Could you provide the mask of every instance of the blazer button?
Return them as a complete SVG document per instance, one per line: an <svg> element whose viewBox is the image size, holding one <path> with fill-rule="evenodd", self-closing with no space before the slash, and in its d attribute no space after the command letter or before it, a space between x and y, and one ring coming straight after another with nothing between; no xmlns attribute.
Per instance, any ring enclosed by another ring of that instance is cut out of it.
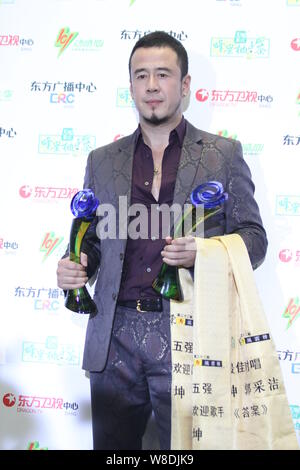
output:
<svg viewBox="0 0 300 470"><path fill-rule="evenodd" d="M115 300L116 300L117 296L114 292L112 295L112 299Z"/></svg>

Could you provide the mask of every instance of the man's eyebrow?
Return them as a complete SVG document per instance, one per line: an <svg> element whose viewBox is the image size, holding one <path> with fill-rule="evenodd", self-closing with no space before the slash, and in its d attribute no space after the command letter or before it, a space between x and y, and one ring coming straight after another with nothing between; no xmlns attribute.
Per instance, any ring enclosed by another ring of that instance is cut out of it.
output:
<svg viewBox="0 0 300 470"><path fill-rule="evenodd" d="M161 71L165 71L171 73L172 71L170 68L166 67L159 67L155 70Z"/></svg>
<svg viewBox="0 0 300 470"><path fill-rule="evenodd" d="M146 69L144 68L139 68L135 70L134 73L135 74L141 73L142 72L146 72Z"/></svg>
<svg viewBox="0 0 300 470"><path fill-rule="evenodd" d="M158 67L154 70L159 71L165 71L170 73L173 71L170 68L166 67ZM149 70L145 68L139 68L134 71L134 73L135 75L139 73L146 72Z"/></svg>

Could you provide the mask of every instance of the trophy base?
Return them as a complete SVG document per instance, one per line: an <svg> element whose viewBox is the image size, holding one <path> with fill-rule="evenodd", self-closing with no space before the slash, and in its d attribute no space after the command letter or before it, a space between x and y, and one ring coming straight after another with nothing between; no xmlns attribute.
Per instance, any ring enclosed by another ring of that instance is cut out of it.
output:
<svg viewBox="0 0 300 470"><path fill-rule="evenodd" d="M180 283L179 277L178 268L174 266L170 266L166 264L163 264L161 271L156 279L153 281L152 285L153 289L163 297L170 300L183 301L183 295Z"/></svg>
<svg viewBox="0 0 300 470"><path fill-rule="evenodd" d="M85 287L77 289L69 290L65 302L65 307L72 311L76 313L83 314L93 314L97 313L97 307L95 303L90 296L90 295Z"/></svg>

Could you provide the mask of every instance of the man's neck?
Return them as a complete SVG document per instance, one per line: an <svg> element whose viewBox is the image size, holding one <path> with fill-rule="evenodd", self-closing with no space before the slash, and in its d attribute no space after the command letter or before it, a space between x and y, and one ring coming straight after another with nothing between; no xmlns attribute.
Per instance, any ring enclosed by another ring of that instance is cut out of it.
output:
<svg viewBox="0 0 300 470"><path fill-rule="evenodd" d="M169 136L172 130L174 130L179 124L182 118L182 114L178 118L172 122L167 122L163 124L155 126L143 121L144 122L140 122L141 129L144 141L152 150L164 150L168 146L169 142Z"/></svg>

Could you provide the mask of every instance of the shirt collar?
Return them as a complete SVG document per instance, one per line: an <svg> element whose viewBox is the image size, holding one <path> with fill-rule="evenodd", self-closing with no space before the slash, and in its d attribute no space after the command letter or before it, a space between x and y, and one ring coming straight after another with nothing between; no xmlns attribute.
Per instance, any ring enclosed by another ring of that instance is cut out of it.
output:
<svg viewBox="0 0 300 470"><path fill-rule="evenodd" d="M169 138L169 142L170 144L172 138L176 136L178 138L179 146L182 147L183 145L184 138L186 133L186 121L183 115L182 118L180 122L177 127L170 132ZM135 148L142 137L142 133L140 123L137 129L136 128L135 137Z"/></svg>

